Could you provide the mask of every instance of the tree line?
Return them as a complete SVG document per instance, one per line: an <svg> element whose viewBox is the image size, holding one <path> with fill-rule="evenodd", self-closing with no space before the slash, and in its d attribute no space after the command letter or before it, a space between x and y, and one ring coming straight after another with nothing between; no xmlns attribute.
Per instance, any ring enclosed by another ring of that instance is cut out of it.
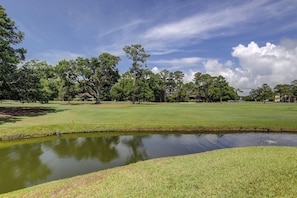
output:
<svg viewBox="0 0 297 198"><path fill-rule="evenodd" d="M22 63L25 59L26 49L18 47L24 37L24 33L18 30L14 22L7 16L4 8L0 4L0 96L0 100L7 99L17 100L23 102L38 102L46 103L51 100L61 100L65 101L80 100L94 100L98 105L102 100L131 101L132 103L145 101L162 102L181 102L190 101L213 102L233 100L238 100L240 90L230 86L226 79L222 76L213 76L199 72L196 73L192 81L185 83L183 80L185 74L181 71L171 71L164 69L158 73L154 73L146 67L145 63L150 56L140 44L136 44L123 47L128 59L132 61L131 68L121 76L117 67L121 60L120 57L107 53L103 53L96 57L85 58L81 57L71 60L62 60L53 66L48 64L44 61L32 60ZM265 101L272 98L274 94L279 94L281 101L289 101L297 96L297 80L290 85L277 85L273 90L266 84L259 88L251 90L250 95L244 98L248 100L261 100Z"/></svg>
<svg viewBox="0 0 297 198"><path fill-rule="evenodd" d="M10 78L9 88L5 91L1 88L1 99L9 99L18 100L22 102L34 102L38 101L45 103L51 100L61 100L65 101L80 100L94 100L97 104L104 100L109 100L139 102L151 101L158 102L182 102L192 100L209 102L233 100L238 98L235 89L229 85L225 78L221 76L212 76L208 74L196 73L192 82L184 83L183 78L185 74L181 71L176 71L172 72L165 69L158 73L154 73L150 70L144 67L131 68L130 70L120 75L117 66L120 60L119 56L115 56L108 53L103 53L97 57L85 58L79 57L73 60L61 60L54 66L49 65L45 61L31 60L23 64L13 72Z"/></svg>
<svg viewBox="0 0 297 198"><path fill-rule="evenodd" d="M266 101L285 102L296 102L297 96L297 80L295 80L290 83L292 84L278 84L273 88L272 88L267 84L266 83L259 87L250 91L248 96L245 97L246 100L255 101L261 101L265 102Z"/></svg>

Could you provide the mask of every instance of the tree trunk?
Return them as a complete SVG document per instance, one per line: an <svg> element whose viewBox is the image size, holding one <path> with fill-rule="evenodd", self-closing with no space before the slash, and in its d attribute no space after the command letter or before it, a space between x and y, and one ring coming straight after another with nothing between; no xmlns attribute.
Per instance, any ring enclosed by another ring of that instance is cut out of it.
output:
<svg viewBox="0 0 297 198"><path fill-rule="evenodd" d="M133 87L132 94L132 103L135 104L135 91L136 79L136 75L134 71Z"/></svg>
<svg viewBox="0 0 297 198"><path fill-rule="evenodd" d="M100 94L98 90L95 97L96 101L95 104L100 104L101 103L100 98Z"/></svg>

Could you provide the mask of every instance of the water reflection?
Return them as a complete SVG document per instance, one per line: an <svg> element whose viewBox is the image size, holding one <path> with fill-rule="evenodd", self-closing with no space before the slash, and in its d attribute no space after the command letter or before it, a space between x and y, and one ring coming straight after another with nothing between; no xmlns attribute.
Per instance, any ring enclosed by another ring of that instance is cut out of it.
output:
<svg viewBox="0 0 297 198"><path fill-rule="evenodd" d="M51 174L51 170L47 166L47 165L40 160L39 156L43 153L40 144L34 144L32 145L28 144L23 145L16 145L8 148L0 149L1 158L0 156L1 161L0 166L1 177L0 182L0 193L14 190L22 188L36 184L47 178Z"/></svg>
<svg viewBox="0 0 297 198"><path fill-rule="evenodd" d="M60 179L127 164L143 160L160 157L197 153L216 149L247 146L270 145L276 145L297 146L297 134L287 134L247 133L244 134L165 134L138 136L108 136L104 137L100 136L89 136L73 138L62 138L49 141L21 144L8 147L4 143L0 143L0 193L8 192L14 190L38 184L44 182Z"/></svg>
<svg viewBox="0 0 297 198"><path fill-rule="evenodd" d="M58 139L57 141L47 142L46 141L45 145L48 149L52 149L58 156L60 158L68 158L73 157L79 161L85 159L96 159L103 163L107 163L114 159L118 157L118 152L115 146L119 143L119 136L114 136L112 137L88 137L84 138L62 139Z"/></svg>
<svg viewBox="0 0 297 198"><path fill-rule="evenodd" d="M130 153L127 157L126 164L135 163L133 162L141 161L147 159L148 159L148 154L147 156L146 150L143 143L143 139L148 137L150 136L133 136L132 138L124 139L122 140L123 144L127 146L129 148L130 152Z"/></svg>

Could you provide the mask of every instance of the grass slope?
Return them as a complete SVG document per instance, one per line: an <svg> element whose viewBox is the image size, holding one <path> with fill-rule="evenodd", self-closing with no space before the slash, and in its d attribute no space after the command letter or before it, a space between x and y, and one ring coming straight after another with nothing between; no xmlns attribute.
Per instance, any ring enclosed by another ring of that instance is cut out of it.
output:
<svg viewBox="0 0 297 198"><path fill-rule="evenodd" d="M57 131L63 133L101 131L131 131L190 131L194 132L239 131L297 131L297 105L292 103L291 104L269 103L265 104L261 103L250 103L246 102L240 103L225 103L221 104L217 103L150 103L134 105L127 103L106 103L99 105L86 104L82 105L66 105L66 103L53 103L44 105L38 104L23 104L7 102L3 102L0 106L0 114L4 112L2 108L42 108L48 110L35 114L23 115L15 114L9 117L0 117L0 138L5 139L13 139L38 136L51 135Z"/></svg>
<svg viewBox="0 0 297 198"><path fill-rule="evenodd" d="M293 147L249 147L243 148L227 149L208 152L192 155L156 159L137 163L122 167L115 168L72 178L52 182L1 195L0 197L288 197L296 197L297 191L297 148Z"/></svg>

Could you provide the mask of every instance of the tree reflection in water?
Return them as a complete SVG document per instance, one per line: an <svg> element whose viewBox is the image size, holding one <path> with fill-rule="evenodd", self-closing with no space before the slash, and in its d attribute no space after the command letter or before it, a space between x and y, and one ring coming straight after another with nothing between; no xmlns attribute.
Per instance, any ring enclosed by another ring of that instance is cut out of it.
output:
<svg viewBox="0 0 297 198"><path fill-rule="evenodd" d="M40 183L43 180L47 178L47 176L51 174L51 170L39 159L42 153L41 144L25 144L21 145L17 145L7 148L0 149L1 159L3 159L0 164L0 169L5 171L1 171L0 184L0 193L14 190Z"/></svg>
<svg viewBox="0 0 297 198"><path fill-rule="evenodd" d="M131 152L131 156L128 156L127 159L126 164L134 163L138 161L142 161L148 159L148 154L147 156L146 150L143 144L143 138L147 137L149 136L131 136L131 139L126 140L128 139L123 140L123 144L124 144L129 148Z"/></svg>
<svg viewBox="0 0 297 198"><path fill-rule="evenodd" d="M40 139L40 142L27 142L22 144L10 145L6 147L4 143L0 143L0 193L7 192L44 182L55 180L96 171L108 168L119 166L153 158L189 154L224 148L247 146L264 146L268 145L291 146L297 146L297 138L296 134L250 133L226 134L167 134L169 133L143 136L134 136L130 135L118 136L91 136L67 138L65 137L58 139L44 140Z"/></svg>
<svg viewBox="0 0 297 198"><path fill-rule="evenodd" d="M119 157L119 154L116 148L116 145L119 144L119 136L111 136L109 137L92 137L80 138L64 139L60 139L56 142L49 142L45 145L50 148L61 158L68 158L73 157L79 161L83 159L97 159L103 163L107 163Z"/></svg>

